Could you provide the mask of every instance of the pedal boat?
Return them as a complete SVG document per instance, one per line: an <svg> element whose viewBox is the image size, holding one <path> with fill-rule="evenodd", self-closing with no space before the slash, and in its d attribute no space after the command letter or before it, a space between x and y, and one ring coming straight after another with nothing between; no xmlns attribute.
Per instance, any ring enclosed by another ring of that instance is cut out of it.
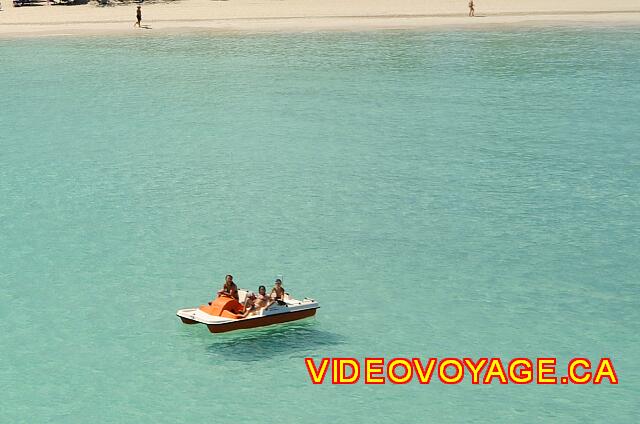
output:
<svg viewBox="0 0 640 424"><path fill-rule="evenodd" d="M307 298L300 300L293 299L287 295L282 302L273 304L267 308L243 318L241 316L244 311L243 304L248 294L248 290L238 290L239 301L227 296L219 296L208 304L195 308L179 309L176 314L184 324L205 324L211 333L221 333L243 329L249 329L298 320L314 316L319 305L315 300Z"/></svg>

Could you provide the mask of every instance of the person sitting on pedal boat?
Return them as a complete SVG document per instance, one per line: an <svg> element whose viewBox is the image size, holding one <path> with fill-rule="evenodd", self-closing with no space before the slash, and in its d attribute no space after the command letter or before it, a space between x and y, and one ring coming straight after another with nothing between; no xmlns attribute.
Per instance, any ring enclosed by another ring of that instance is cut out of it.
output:
<svg viewBox="0 0 640 424"><path fill-rule="evenodd" d="M258 289L258 296L251 292L249 293L245 302L245 311L242 317L246 317L250 315L258 315L261 311L266 309L277 301L271 300L266 294L266 290L265 286L260 285Z"/></svg>
<svg viewBox="0 0 640 424"><path fill-rule="evenodd" d="M285 290L282 286L282 282L279 278L275 280L275 282L274 286L271 291L270 296L272 299L283 301L284 299L285 294Z"/></svg>
<svg viewBox="0 0 640 424"><path fill-rule="evenodd" d="M264 285L260 285L258 289L258 294L254 303L258 309L267 309L274 301L269 298L271 297L266 295L266 288Z"/></svg>
<svg viewBox="0 0 640 424"><path fill-rule="evenodd" d="M218 297L224 295L231 297L237 300L239 300L238 290L237 286L233 281L233 275L226 275L224 287L221 290L217 292Z"/></svg>

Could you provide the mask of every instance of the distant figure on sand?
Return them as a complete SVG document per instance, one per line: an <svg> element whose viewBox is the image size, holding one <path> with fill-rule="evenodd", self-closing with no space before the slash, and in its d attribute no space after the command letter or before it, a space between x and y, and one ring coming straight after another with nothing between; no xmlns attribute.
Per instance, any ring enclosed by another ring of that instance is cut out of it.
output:
<svg viewBox="0 0 640 424"><path fill-rule="evenodd" d="M469 15L470 17L474 17L475 16L474 1L472 0L470 0L468 4L469 10Z"/></svg>
<svg viewBox="0 0 640 424"><path fill-rule="evenodd" d="M137 25L140 29L141 25L142 15L141 9L141 6L137 6L136 17L138 22L134 23L134 27Z"/></svg>

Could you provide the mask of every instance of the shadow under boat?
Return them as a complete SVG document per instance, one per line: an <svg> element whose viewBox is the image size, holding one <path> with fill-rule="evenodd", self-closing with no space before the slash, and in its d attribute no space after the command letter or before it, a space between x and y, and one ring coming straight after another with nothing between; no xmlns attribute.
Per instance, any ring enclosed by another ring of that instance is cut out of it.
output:
<svg viewBox="0 0 640 424"><path fill-rule="evenodd" d="M316 321L311 319L302 321L283 324L277 327L269 327L259 328L221 335L206 347L207 353L215 357L220 357L226 360L230 359L243 362L253 362L273 358L274 355L278 356L289 355L301 352L312 351L332 346L343 344L344 340L340 335L327 331L319 329Z"/></svg>

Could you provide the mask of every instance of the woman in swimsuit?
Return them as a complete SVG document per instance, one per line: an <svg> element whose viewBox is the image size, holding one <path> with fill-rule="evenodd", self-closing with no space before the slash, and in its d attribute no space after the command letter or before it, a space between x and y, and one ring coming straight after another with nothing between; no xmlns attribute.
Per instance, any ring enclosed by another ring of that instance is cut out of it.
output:
<svg viewBox="0 0 640 424"><path fill-rule="evenodd" d="M270 299L266 294L266 290L265 286L259 286L258 293L257 297L253 292L248 296L245 305L245 312L243 317L250 315L258 315L261 311L266 309L276 301Z"/></svg>

